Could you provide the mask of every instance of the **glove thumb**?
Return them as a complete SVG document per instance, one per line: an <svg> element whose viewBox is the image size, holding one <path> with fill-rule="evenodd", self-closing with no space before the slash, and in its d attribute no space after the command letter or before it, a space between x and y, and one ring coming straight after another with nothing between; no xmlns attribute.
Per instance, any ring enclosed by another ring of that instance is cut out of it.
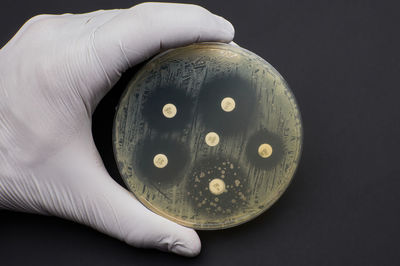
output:
<svg viewBox="0 0 400 266"><path fill-rule="evenodd" d="M153 248L174 253L185 256L195 256L199 254L201 247L200 239L194 230L177 224L162 217L152 212L145 207L129 192L123 188L112 179L104 169L97 169L98 173L94 173L97 179L101 179L103 183L102 187L97 190L98 198L92 202L93 216L89 219L92 226L131 245L136 247Z"/></svg>
<svg viewBox="0 0 400 266"><path fill-rule="evenodd" d="M53 181L64 183L53 186L58 188L56 200L49 202L47 210L53 214L88 225L102 232L126 242L130 245L143 248L153 248L174 253L185 256L195 256L200 253L201 246L200 239L194 230L175 223L152 212L145 207L128 191L122 187L109 176L101 160L89 130L86 134L82 134L48 162L54 168L57 164L60 169L58 178Z"/></svg>

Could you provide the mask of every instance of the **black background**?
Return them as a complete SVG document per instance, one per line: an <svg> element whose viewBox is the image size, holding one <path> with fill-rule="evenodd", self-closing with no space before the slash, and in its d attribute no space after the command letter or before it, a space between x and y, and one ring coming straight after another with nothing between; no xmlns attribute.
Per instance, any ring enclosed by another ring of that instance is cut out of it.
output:
<svg viewBox="0 0 400 266"><path fill-rule="evenodd" d="M301 162L294 180L282 198L269 210L257 219L236 228L220 231L199 232L203 246L202 253L193 260L153 250L136 249L84 226L56 218L0 211L0 265L147 265L145 264L242 265L400 265L400 211L400 153L400 125L399 84L400 68L399 5L397 1L251 1L210 1L193 1L226 18L234 24L236 31L235 42L268 60L287 80L296 95L302 114L304 129L304 148ZM81 13L101 9L129 7L138 2L125 0L74 0L62 1L38 0L32 1L2 0L0 12L0 46L4 45L28 18L39 13ZM114 108L121 91L118 86L102 102L95 114L93 130L99 150L111 174L119 180L113 159L111 145L111 128Z"/></svg>

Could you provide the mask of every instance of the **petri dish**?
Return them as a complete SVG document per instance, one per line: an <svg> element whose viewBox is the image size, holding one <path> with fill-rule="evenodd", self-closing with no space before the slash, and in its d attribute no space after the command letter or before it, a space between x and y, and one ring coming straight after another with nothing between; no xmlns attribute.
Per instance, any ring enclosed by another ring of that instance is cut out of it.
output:
<svg viewBox="0 0 400 266"><path fill-rule="evenodd" d="M179 224L199 230L222 229L238 225L253 219L268 209L284 192L293 178L300 159L302 147L302 126L300 112L294 96L286 81L268 62L246 49L221 43L199 43L166 51L156 56L144 65L130 80L120 100L114 121L113 132L114 155L121 175L125 183L139 201L152 211Z"/></svg>

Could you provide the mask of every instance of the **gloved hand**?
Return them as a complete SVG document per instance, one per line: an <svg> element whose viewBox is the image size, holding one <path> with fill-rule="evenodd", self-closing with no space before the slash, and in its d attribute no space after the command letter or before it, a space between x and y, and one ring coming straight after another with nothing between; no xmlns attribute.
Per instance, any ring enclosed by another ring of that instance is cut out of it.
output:
<svg viewBox="0 0 400 266"><path fill-rule="evenodd" d="M87 14L41 15L30 19L0 51L0 209L7 209L58 216L85 224L136 247L152 247L186 256L196 256L201 250L200 240L194 230L178 225L151 212L135 199L133 195L120 186L109 176L95 147L91 132L91 117L98 103L126 69L150 57L163 49L186 45L194 42L211 41L231 42L235 31L228 21L198 6L182 4L144 3L125 10L102 10Z"/></svg>

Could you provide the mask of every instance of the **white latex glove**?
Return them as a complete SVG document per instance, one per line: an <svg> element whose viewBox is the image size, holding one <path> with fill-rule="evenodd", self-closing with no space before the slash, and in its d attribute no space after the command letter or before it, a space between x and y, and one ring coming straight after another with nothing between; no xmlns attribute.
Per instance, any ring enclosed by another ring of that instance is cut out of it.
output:
<svg viewBox="0 0 400 266"><path fill-rule="evenodd" d="M132 194L117 184L107 173L93 141L91 130L91 117L99 101L117 81L126 69L150 57L163 49L186 45L194 42L209 41L231 42L235 31L228 21L198 6L182 4L144 3L125 10L102 10L86 14L43 15L35 17L28 21L0 52L0 209L7 209L58 216L85 224L136 247L152 247L186 256L195 256L200 252L201 246L198 236L194 230L178 225L151 212L135 199Z"/></svg>

